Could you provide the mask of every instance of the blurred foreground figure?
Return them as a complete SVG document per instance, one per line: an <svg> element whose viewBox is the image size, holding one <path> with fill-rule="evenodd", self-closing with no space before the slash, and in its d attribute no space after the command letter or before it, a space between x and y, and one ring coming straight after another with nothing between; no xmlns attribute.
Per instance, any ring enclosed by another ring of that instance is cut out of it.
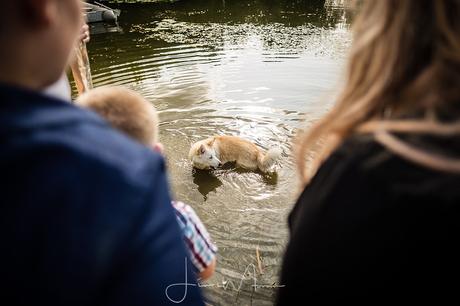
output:
<svg viewBox="0 0 460 306"><path fill-rule="evenodd" d="M80 0L4 0L0 14L0 170L1 211L0 218L0 240L2 244L0 255L0 271L2 279L0 293L2 303L12 305L169 305L182 300L182 305L203 305L197 286L174 285L188 282L196 285L191 268L185 266L186 252L170 201L163 160L160 156L117 133L96 116L79 109L64 101L38 93L61 78L82 24Z"/></svg>
<svg viewBox="0 0 460 306"><path fill-rule="evenodd" d="M459 303L458 284L460 250L457 245L460 231L460 0L371 0L365 2L354 26L354 40L349 59L344 87L334 108L310 130L299 145L298 166L305 188L289 218L291 236L284 259L277 305L298 305L299 300L305 305L369 305L416 304L443 305ZM306 157L313 153L313 164L305 165Z"/></svg>

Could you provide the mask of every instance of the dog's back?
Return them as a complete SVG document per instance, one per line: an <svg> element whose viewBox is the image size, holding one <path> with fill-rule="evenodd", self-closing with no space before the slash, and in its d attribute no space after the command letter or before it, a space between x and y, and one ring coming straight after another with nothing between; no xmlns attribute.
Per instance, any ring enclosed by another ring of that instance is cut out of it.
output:
<svg viewBox="0 0 460 306"><path fill-rule="evenodd" d="M251 169L256 169L258 165L254 163L257 159L260 152L257 146L251 142L236 136L216 136L215 139L214 145L217 149L219 153L219 157L222 163L229 162L236 162L243 167Z"/></svg>
<svg viewBox="0 0 460 306"><path fill-rule="evenodd" d="M247 140L234 136L216 136L215 139L214 145L217 149L219 153L219 157L222 163L229 162L235 162L242 167L247 169L254 170L258 168L265 172L271 168L279 157L281 153L279 149L271 149L265 154L253 143Z"/></svg>

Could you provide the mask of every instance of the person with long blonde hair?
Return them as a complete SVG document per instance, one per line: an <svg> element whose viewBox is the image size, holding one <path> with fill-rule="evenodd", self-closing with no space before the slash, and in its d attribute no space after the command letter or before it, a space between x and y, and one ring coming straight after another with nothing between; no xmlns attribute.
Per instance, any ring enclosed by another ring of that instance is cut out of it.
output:
<svg viewBox="0 0 460 306"><path fill-rule="evenodd" d="M349 56L345 82L333 109L300 139L298 147L298 164L304 189L289 217L290 238L283 262L277 305L297 305L299 300L312 304L366 303L371 305L386 302L411 302L436 300L437 305L445 301L458 301L455 279L460 271L458 263L460 253L456 245L460 231L460 0L367 0L363 4L353 26L354 39Z"/></svg>

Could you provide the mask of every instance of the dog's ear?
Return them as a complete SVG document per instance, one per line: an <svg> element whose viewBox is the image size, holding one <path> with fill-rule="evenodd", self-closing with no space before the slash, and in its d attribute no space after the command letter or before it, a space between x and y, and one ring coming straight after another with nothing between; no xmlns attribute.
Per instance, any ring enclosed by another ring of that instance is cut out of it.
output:
<svg viewBox="0 0 460 306"><path fill-rule="evenodd" d="M199 149L198 151L200 155L201 153L201 155L205 153L206 150L204 145L202 144Z"/></svg>
<svg viewBox="0 0 460 306"><path fill-rule="evenodd" d="M214 136L211 140L209 140L207 144L211 147L212 147L216 139Z"/></svg>

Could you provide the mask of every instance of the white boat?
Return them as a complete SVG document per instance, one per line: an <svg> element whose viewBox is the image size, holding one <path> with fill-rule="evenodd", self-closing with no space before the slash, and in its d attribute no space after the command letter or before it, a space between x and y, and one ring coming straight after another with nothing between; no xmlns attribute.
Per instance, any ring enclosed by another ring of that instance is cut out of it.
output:
<svg viewBox="0 0 460 306"><path fill-rule="evenodd" d="M85 3L85 11L86 19L87 23L94 23L101 22L116 23L120 14L119 10L112 9L102 4L95 2L95 4Z"/></svg>

